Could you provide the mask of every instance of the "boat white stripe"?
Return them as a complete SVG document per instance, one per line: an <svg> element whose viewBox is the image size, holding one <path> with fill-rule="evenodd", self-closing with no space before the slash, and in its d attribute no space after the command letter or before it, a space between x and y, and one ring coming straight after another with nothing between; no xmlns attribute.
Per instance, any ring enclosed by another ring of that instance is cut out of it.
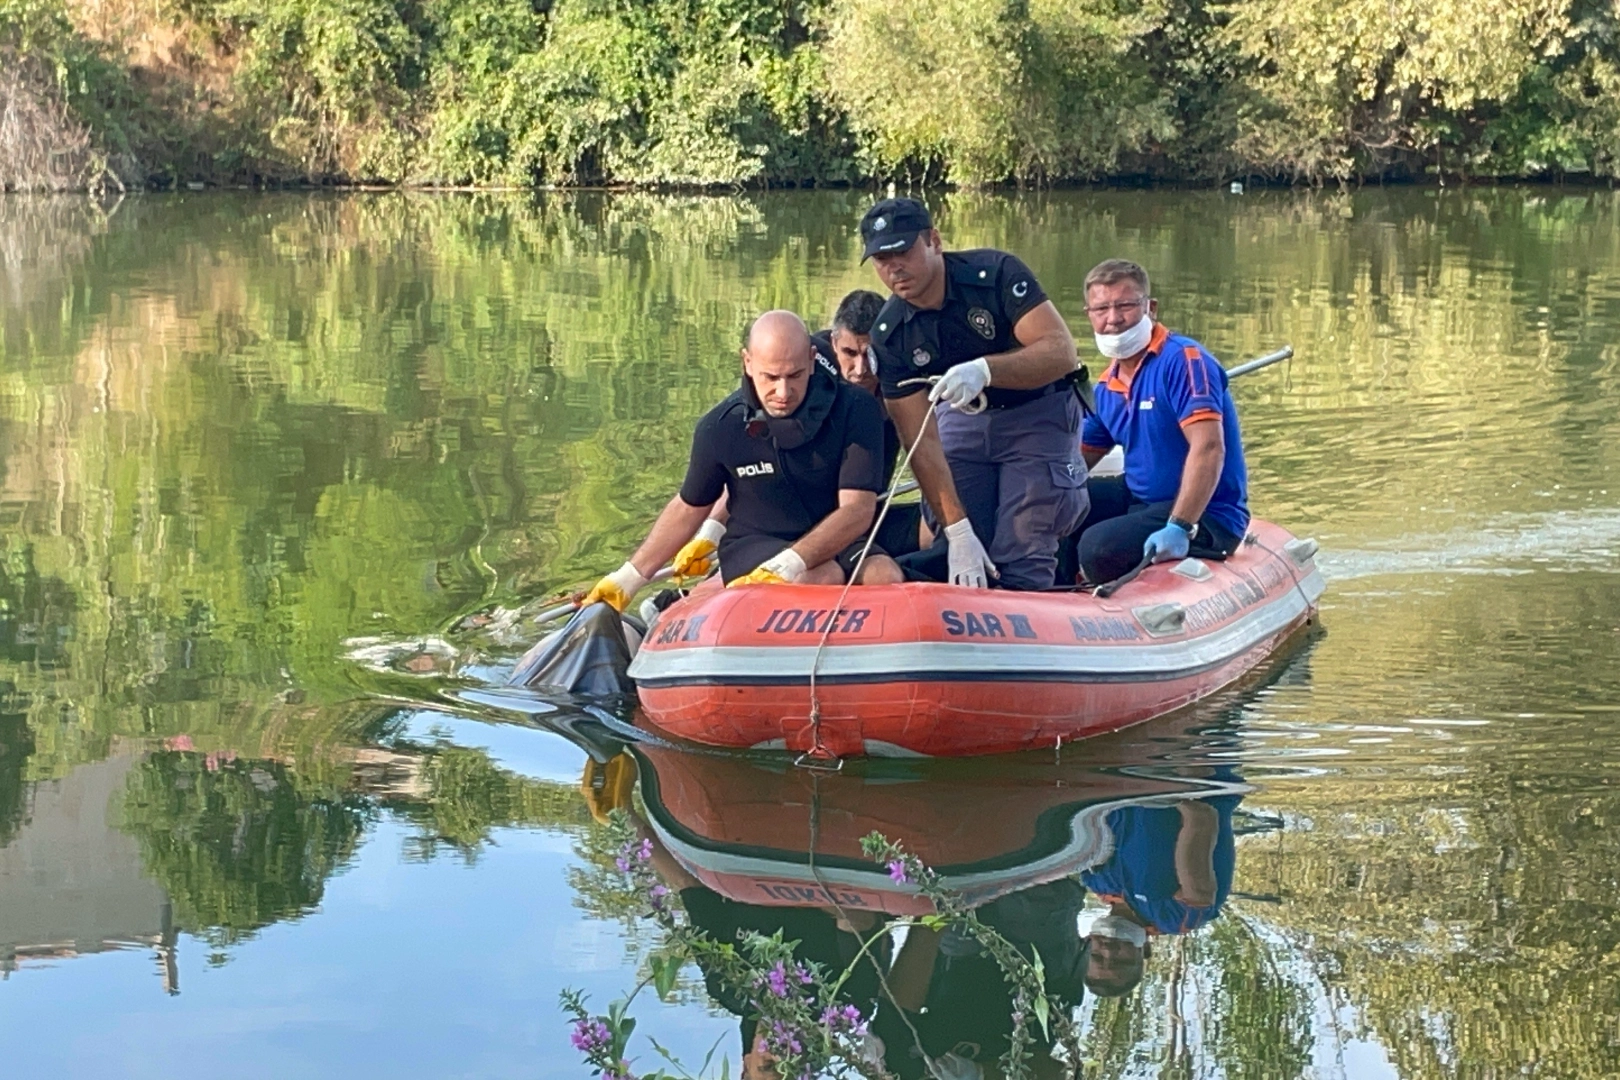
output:
<svg viewBox="0 0 1620 1080"><path fill-rule="evenodd" d="M1304 614L1326 586L1315 568L1299 584L1219 630L1187 639L1122 646L1042 645L964 641L832 645L825 651L818 674L827 679L891 675L900 679L928 672L983 672L988 679L1024 673L1068 675L1080 682L1089 675L1158 677L1218 665L1246 652ZM635 680L721 679L778 676L785 681L807 678L817 650L814 646L766 646L713 646L663 650L639 649L627 672Z"/></svg>

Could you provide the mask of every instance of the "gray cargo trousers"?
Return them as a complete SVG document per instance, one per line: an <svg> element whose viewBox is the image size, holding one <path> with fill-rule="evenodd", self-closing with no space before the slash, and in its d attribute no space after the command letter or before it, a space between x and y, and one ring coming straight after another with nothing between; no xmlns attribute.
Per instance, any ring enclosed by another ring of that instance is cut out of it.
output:
<svg viewBox="0 0 1620 1080"><path fill-rule="evenodd" d="M960 499L974 529L1000 573L1000 586L1021 591L1050 588L1054 583L1060 540L1077 529L1089 509L1085 467L1079 449L1080 406L1075 395L1066 389L1017 406L970 415L944 405L935 409L940 437Z"/></svg>

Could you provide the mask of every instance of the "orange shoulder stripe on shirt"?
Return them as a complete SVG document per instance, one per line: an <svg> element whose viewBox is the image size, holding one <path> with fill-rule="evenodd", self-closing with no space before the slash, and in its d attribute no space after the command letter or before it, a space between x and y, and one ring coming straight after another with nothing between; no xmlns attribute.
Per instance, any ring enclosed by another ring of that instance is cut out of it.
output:
<svg viewBox="0 0 1620 1080"><path fill-rule="evenodd" d="M1184 428L1191 424L1211 420L1220 420L1223 414L1213 409L1199 409L1180 421L1180 425Z"/></svg>
<svg viewBox="0 0 1620 1080"><path fill-rule="evenodd" d="M1184 349L1184 361L1186 365L1189 388L1194 397L1210 397L1211 393L1207 373L1197 361L1202 360L1202 354L1196 346L1189 346Z"/></svg>

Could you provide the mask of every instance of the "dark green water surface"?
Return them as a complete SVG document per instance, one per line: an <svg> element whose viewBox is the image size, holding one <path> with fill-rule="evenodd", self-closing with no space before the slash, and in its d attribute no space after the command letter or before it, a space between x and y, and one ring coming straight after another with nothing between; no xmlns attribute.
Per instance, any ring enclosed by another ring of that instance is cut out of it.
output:
<svg viewBox="0 0 1620 1080"><path fill-rule="evenodd" d="M658 936L606 883L612 852L580 789L587 752L518 714L452 701L502 674L533 634L521 612L616 567L680 480L692 421L733 385L739 336L753 313L780 305L822 322L847 288L877 285L852 236L865 196L819 193L746 197L189 196L92 202L0 198L0 1074L9 1077L582 1077L556 993L572 985L600 1007L631 985ZM1620 597L1620 194L1544 189L1280 194L1099 193L939 198L939 223L950 245L1010 248L1032 265L1096 366L1080 304L1083 273L1100 258L1125 254L1150 268L1164 319L1231 363L1290 342L1295 361L1236 383L1256 513L1322 542L1322 628L1256 681L1125 736L1029 761L960 763L815 779L776 765L643 757L639 812L671 842L724 836L757 862L713 856L745 893L870 826L1004 890L1080 870L1086 806L1225 805L1235 832L1231 897L1202 929L1157 937L1141 988L1121 999L1080 998L1088 1075L1111 1077L1610 1077L1620 1068ZM642 996L633 1056L653 1068L650 1035L692 1062L716 1042L737 1075L739 1028L689 968L669 1004ZM967 973L952 991L986 1017L1007 1003Z"/></svg>

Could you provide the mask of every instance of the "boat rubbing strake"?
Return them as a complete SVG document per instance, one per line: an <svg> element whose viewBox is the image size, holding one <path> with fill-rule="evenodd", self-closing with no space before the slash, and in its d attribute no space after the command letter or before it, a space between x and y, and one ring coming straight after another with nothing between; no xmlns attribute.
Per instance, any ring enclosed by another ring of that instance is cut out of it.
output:
<svg viewBox="0 0 1620 1080"><path fill-rule="evenodd" d="M1324 585L1314 560L1316 544L1257 520L1238 552L1223 562L1192 559L1153 566L1106 601L1084 593L1031 593L919 584L851 588L838 608L841 588L802 586L703 587L671 607L651 627L630 668L646 719L672 735L709 745L804 750L813 746L809 676L815 663L822 746L835 754L952 755L1006 752L1089 736L1155 717L1205 696L1253 668L1312 616Z"/></svg>

